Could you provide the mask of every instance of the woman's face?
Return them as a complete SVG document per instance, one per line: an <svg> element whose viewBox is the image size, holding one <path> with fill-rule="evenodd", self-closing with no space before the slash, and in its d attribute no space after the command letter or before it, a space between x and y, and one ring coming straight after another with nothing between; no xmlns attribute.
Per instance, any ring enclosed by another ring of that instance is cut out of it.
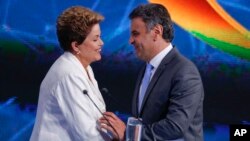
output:
<svg viewBox="0 0 250 141"><path fill-rule="evenodd" d="M101 33L99 24L94 24L90 32L87 36L83 43L82 42L79 46L78 44L78 48L80 52L76 55L77 57L84 66L85 67L92 63L93 62L97 61L101 59L101 50L104 43L103 42L101 39Z"/></svg>

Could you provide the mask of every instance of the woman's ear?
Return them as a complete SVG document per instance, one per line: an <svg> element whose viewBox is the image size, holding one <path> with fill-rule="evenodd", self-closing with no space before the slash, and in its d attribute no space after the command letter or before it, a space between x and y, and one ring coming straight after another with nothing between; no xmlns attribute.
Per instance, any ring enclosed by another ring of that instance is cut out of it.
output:
<svg viewBox="0 0 250 141"><path fill-rule="evenodd" d="M79 51L78 43L76 41L72 41L74 42L71 42L71 46L74 53L79 54L80 54L80 49Z"/></svg>

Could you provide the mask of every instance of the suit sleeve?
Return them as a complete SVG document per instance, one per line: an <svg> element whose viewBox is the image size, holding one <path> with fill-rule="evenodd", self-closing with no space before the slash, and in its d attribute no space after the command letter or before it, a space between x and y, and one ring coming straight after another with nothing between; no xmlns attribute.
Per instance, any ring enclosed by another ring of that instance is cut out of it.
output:
<svg viewBox="0 0 250 141"><path fill-rule="evenodd" d="M191 65L192 66L186 66L181 68L175 75L175 77L173 77L171 89L169 96L169 103L167 112L164 119L149 125L144 125L143 136L143 140L170 140L174 139L183 138L184 133L189 127L191 122L196 122L192 119L196 116L197 110L203 102L203 88L201 79L198 71L195 67Z"/></svg>

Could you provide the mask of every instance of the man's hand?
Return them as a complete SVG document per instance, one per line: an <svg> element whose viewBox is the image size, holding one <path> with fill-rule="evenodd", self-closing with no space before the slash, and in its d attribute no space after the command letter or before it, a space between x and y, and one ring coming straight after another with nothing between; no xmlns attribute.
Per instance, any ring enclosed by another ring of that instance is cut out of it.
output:
<svg viewBox="0 0 250 141"><path fill-rule="evenodd" d="M126 128L126 127L125 123L114 114L115 113L109 112L105 112L103 113L104 117L101 117L99 120L99 122L101 126L101 128L105 129L111 132L114 136L115 140L117 140L121 141L125 140L124 135Z"/></svg>

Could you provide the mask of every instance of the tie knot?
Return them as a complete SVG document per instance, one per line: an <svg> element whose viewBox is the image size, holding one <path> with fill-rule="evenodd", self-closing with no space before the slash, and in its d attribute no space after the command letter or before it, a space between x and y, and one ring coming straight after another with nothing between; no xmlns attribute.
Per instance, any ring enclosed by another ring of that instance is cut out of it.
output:
<svg viewBox="0 0 250 141"><path fill-rule="evenodd" d="M146 69L144 75L149 76L149 78L150 78L153 68L153 66L152 65L148 63L146 67Z"/></svg>
<svg viewBox="0 0 250 141"><path fill-rule="evenodd" d="M153 70L154 67L150 64L148 63L146 67L147 70L149 71Z"/></svg>

